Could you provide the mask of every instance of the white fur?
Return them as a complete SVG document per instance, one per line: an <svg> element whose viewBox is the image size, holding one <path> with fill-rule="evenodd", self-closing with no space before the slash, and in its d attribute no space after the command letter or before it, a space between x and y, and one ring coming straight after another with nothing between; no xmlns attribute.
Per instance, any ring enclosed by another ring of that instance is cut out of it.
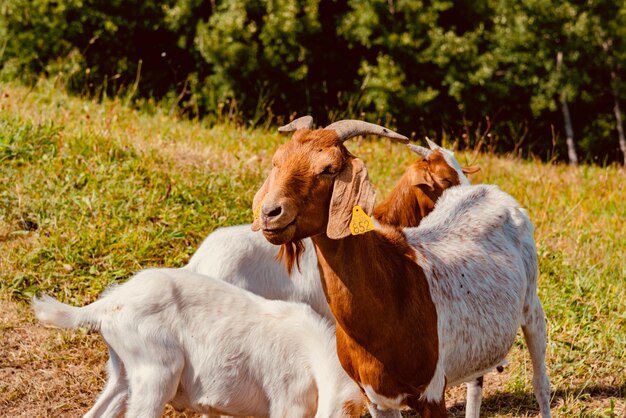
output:
<svg viewBox="0 0 626 418"><path fill-rule="evenodd" d="M424 394L435 393L440 389L443 374L451 386L473 379L502 363L514 341L518 328L522 326L529 345L533 365L535 390L543 417L549 417L549 385L544 362L546 341L545 324L542 307L537 295L537 259L532 226L526 213L513 198L493 185L458 186L446 190L429 216L417 227L404 229L409 243L415 248L417 263L424 269L438 316L439 358L435 376ZM442 390L437 398L426 397L436 401L441 398Z"/></svg>
<svg viewBox="0 0 626 418"><path fill-rule="evenodd" d="M290 277L287 272L284 263L275 259L279 247L268 242L261 234L252 232L250 224L217 229L209 234L184 268L202 274L215 277L269 299L304 302L309 305L319 314L334 323L334 319L328 305L323 291L314 248L311 239L304 239L305 250L300 261L300 269L295 268Z"/></svg>
<svg viewBox="0 0 626 418"><path fill-rule="evenodd" d="M467 383L466 416L466 418L480 418L480 408L482 401L482 380L476 379L472 381Z"/></svg>
<svg viewBox="0 0 626 418"><path fill-rule="evenodd" d="M377 409L384 411L390 409L399 409L402 405L408 394L401 394L394 398L390 398L379 394L373 390L373 388L369 385L364 385L363 390L370 401L375 405Z"/></svg>
<svg viewBox="0 0 626 418"><path fill-rule="evenodd" d="M441 400L446 384L446 375L443 362L438 361L433 377L426 388L421 397L427 401L433 401L437 402ZM441 343L440 346L441 349ZM469 392L469 386L468 389Z"/></svg>
<svg viewBox="0 0 626 418"><path fill-rule="evenodd" d="M166 403L170 402L177 408L186 408L213 416L220 413L237 416L330 418L346 416L343 410L345 401L360 405L364 400L358 388L341 368L336 353L334 334L330 325L305 305L279 301L269 301L226 283L182 269L153 269L140 272L127 282L106 292L98 301L81 308L65 305L48 296L33 299L32 306L38 318L44 323L67 328L86 326L100 331L110 350L109 379L99 399L86 417L114 417L126 408L126 417L160 417Z"/></svg>

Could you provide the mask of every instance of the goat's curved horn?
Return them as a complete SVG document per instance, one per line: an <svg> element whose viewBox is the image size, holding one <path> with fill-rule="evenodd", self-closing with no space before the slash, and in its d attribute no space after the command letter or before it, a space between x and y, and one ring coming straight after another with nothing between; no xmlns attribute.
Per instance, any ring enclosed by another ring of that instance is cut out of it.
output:
<svg viewBox="0 0 626 418"><path fill-rule="evenodd" d="M389 129L382 126L359 120L341 120L331 124L323 129L334 130L342 142L354 136L372 134L390 138L391 139L406 144L409 142L408 138Z"/></svg>
<svg viewBox="0 0 626 418"><path fill-rule="evenodd" d="M279 132L292 132L301 129L311 129L313 126L313 120L312 116L307 115L294 120L288 124L280 127L278 129Z"/></svg>
<svg viewBox="0 0 626 418"><path fill-rule="evenodd" d="M429 157L432 152L432 151L422 146L419 146L411 144L407 144L407 145L412 151L421 156L425 158L429 158Z"/></svg>
<svg viewBox="0 0 626 418"><path fill-rule="evenodd" d="M431 150L435 150L441 148L435 142L431 140L427 137L425 137L426 140Z"/></svg>

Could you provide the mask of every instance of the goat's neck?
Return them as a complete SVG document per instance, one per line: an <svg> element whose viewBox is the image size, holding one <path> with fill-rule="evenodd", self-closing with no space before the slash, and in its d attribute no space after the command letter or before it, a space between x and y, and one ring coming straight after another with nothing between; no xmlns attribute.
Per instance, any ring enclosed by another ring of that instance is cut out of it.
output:
<svg viewBox="0 0 626 418"><path fill-rule="evenodd" d="M337 322L338 352L351 351L355 344L387 368L399 368L391 372L395 375L404 376L408 381L421 385L420 375L427 381L432 375L438 356L437 314L423 270L415 262L415 251L409 246L403 233L395 228L385 226L365 234L331 241L324 233L313 238L316 249L324 292ZM355 380L359 376L347 364L357 364L356 360L343 358L339 355L343 365Z"/></svg>
<svg viewBox="0 0 626 418"><path fill-rule="evenodd" d="M407 313L436 321L435 305L432 301L428 284L423 271L415 262L415 254L401 231L390 227L383 227L362 235L352 236L337 240L331 240L324 234L313 237L319 264L324 291L332 311L339 325L351 334L369 334L373 333L370 324L386 321L391 326L375 331L382 334L393 333L396 326L387 321L412 321L417 318L405 318Z"/></svg>

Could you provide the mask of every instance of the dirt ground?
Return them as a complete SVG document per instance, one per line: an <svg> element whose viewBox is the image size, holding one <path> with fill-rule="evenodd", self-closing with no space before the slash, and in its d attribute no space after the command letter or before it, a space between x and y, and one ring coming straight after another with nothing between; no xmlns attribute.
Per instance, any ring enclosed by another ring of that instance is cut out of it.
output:
<svg viewBox="0 0 626 418"><path fill-rule="evenodd" d="M45 328L37 324L27 305L0 299L0 417L60 417L78 417L85 413L95 401L97 395L102 388L106 377L105 366L108 353L98 333L74 332ZM520 404L532 404L532 393L525 394L524 399L508 398L499 391L507 378L507 369L502 374L492 373L485 380L484 416L496 415L492 411L498 411L497 416L535 416L538 411L532 407L520 408ZM446 394L450 417L464 417L465 387L450 388ZM200 415L185 413L177 413L168 407L165 416L171 418L196 417ZM600 396L597 402L609 404L608 400L602 400ZM404 417L416 416L405 411Z"/></svg>

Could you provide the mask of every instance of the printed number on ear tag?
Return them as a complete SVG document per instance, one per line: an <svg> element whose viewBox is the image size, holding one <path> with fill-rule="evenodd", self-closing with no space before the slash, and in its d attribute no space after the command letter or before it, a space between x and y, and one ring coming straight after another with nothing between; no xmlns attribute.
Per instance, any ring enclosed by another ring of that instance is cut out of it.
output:
<svg viewBox="0 0 626 418"><path fill-rule="evenodd" d="M256 219L260 218L260 214L262 206L267 195L268 194L264 195L261 201L258 206L254 209L253 214L254 219Z"/></svg>
<svg viewBox="0 0 626 418"><path fill-rule="evenodd" d="M352 217L351 221L349 225L352 235L363 234L374 229L374 225L373 221L364 211L360 206L357 205L353 207L352 213Z"/></svg>

